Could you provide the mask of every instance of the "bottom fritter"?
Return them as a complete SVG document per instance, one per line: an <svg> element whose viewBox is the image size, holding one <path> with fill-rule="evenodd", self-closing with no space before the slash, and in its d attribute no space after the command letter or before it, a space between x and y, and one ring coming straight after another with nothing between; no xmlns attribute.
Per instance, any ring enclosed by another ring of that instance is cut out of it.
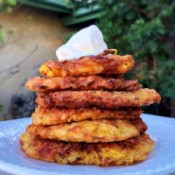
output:
<svg viewBox="0 0 175 175"><path fill-rule="evenodd" d="M59 164L83 164L103 166L118 165L129 165L139 161L142 161L146 159L148 154L153 148L154 143L147 134L143 134L142 136L136 137L123 141L119 142L105 143L73 143L69 142L53 141L39 138L29 134L30 133L25 133L21 135L20 140L22 147L22 149L28 157L51 162L55 162Z"/></svg>

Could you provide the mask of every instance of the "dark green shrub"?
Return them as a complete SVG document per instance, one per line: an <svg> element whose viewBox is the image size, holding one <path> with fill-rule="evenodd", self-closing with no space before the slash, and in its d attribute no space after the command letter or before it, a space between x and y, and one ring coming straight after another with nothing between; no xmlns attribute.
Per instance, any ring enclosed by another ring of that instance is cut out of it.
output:
<svg viewBox="0 0 175 175"><path fill-rule="evenodd" d="M145 87L154 88L160 93L162 97L162 101L159 107L161 110L156 106L153 106L150 112L162 115L172 115L171 111L173 102L175 99L175 29L175 4L173 0L159 0L155 1L147 0L140 0L130 1L126 0L118 1L114 0L104 1L100 0L99 2L105 14L103 17L99 19L99 26L103 32L104 36L109 48L117 48L120 54L124 54L128 53L134 55L136 63L135 67L131 74L128 74L128 76L138 78L140 82ZM146 108L146 111L149 112L150 108Z"/></svg>

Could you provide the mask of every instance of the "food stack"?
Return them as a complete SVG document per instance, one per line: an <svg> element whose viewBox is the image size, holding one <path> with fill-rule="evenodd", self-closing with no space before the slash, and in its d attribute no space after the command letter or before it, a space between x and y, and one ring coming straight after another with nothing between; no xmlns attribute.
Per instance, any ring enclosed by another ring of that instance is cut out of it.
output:
<svg viewBox="0 0 175 175"><path fill-rule="evenodd" d="M95 56L86 56L76 59L62 62L54 60L46 61L40 68L40 72L43 77L34 77L27 82L26 86L29 90L38 92L36 102L38 106L32 116L32 124L27 127L25 133L21 135L20 139L23 150L27 156L45 161L56 162L59 164L87 164L103 166L116 165L128 165L146 159L149 152L152 150L154 143L146 133L147 127L140 117L142 112L141 106L149 105L155 102L160 103L160 96L155 90L143 88L136 80L126 80L121 76L132 69L134 65L134 61L132 55L125 55L123 56L117 55L115 49L108 49Z"/></svg>

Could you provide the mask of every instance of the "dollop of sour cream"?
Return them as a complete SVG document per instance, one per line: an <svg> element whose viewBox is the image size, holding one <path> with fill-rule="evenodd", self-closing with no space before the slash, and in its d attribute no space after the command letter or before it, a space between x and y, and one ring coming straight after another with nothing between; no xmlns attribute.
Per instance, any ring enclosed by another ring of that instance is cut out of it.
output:
<svg viewBox="0 0 175 175"><path fill-rule="evenodd" d="M105 42L104 41L102 32L101 32L97 26L93 25L90 26L83 29L82 29L70 38L68 42L60 47L56 50L56 55L59 61L66 61L81 58L79 57L90 55L96 55L102 52L107 49L107 46Z"/></svg>

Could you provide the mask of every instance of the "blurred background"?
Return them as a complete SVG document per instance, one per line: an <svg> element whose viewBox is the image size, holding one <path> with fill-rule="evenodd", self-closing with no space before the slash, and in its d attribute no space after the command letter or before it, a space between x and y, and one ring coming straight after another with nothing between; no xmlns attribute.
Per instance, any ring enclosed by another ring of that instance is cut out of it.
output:
<svg viewBox="0 0 175 175"><path fill-rule="evenodd" d="M106 1L100 0L0 0L0 120L5 120L15 118L20 118L30 116L35 107L34 98L35 100L35 93L29 92L24 86L28 78L38 75L38 68L45 60L52 59L57 59L55 53L56 49L70 38L75 32L84 27L95 24L100 28L104 35L105 40L109 48L117 48L119 54L132 54L136 62L135 68L126 75L126 78L133 79L138 79L143 86L156 89L162 95L162 100L160 104L144 108L145 112L158 115L170 117L175 117L175 17L175 0L123 0L119 1L111 0Z"/></svg>

